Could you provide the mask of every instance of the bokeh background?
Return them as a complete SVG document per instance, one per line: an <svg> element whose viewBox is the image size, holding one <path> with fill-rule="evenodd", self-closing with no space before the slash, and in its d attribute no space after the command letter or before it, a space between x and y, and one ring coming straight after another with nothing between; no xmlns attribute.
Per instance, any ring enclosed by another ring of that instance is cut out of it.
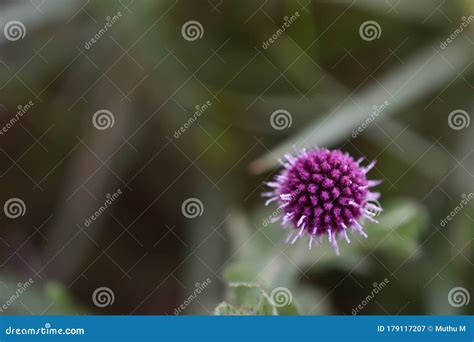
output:
<svg viewBox="0 0 474 342"><path fill-rule="evenodd" d="M308 0L169 1L1 0L0 5L0 189L0 295L1 314L177 314L210 314L221 301L245 307L233 281L259 285L269 293L280 286L288 290L300 314L351 314L361 304L358 314L472 314L474 203L469 195L474 192L474 123L470 123L474 107L474 8L472 0L397 0L312 1ZM351 245L340 242L341 256L337 257L327 243L309 251L306 242L284 245L285 232L266 220L277 207L265 208L260 194L278 169L276 160L295 146L339 147L355 156L378 161L370 177L382 179L380 225L365 224L369 239L353 236ZM381 282L384 288L367 300Z"/></svg>

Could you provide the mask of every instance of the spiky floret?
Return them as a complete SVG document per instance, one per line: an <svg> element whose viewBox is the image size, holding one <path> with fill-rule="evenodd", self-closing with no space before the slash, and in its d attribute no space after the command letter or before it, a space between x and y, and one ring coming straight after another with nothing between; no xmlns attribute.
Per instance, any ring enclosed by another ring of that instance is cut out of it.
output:
<svg viewBox="0 0 474 342"><path fill-rule="evenodd" d="M342 237L349 243L348 231L355 231L367 238L366 234L359 221L364 218L377 223L374 217L378 212L382 210L377 201L381 194L369 191L371 187L378 185L381 181L368 180L366 174L374 167L375 161L364 167L360 165L364 158L355 161L349 154L339 150L317 149L309 151L302 149L295 157L289 154L285 155L286 161L280 161L284 169L270 182L266 183L273 190L262 195L268 198L266 205L275 201L280 204L279 208L284 212L281 218L283 225L290 224L294 228L288 236L286 241L294 243L303 236L309 236L309 249L315 239L321 243L323 235L328 235L328 239L339 256L338 238Z"/></svg>

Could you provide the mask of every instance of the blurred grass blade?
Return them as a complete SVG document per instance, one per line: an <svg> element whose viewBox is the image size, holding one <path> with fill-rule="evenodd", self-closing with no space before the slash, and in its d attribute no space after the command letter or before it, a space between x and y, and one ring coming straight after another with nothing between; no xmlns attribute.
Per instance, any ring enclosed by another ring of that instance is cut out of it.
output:
<svg viewBox="0 0 474 342"><path fill-rule="evenodd" d="M293 150L291 146L301 147L317 145L328 146L336 143L341 140L366 119L373 110L373 105L379 105L388 100L389 104L384 111L384 116L393 115L414 102L419 100L452 79L457 77L459 73L467 64L471 63L471 48L465 40L459 39L441 52L430 46L426 48L404 64L381 80L373 83L356 95L350 94L332 111L328 113L295 136L288 139L261 158L254 161L251 165L251 171L258 173L263 172L276 165L277 159L282 157L286 153Z"/></svg>
<svg viewBox="0 0 474 342"><path fill-rule="evenodd" d="M451 161L438 145L433 141L429 141L419 134L408 127L408 125L402 124L396 120L392 119L386 119L382 121L383 131L379 129L367 129L367 139L371 141L375 144L381 146L385 145L387 141L387 137L384 133L393 136L401 135L400 139L397 139L397 145L391 144L386 148L400 160L409 165L412 165L422 173L437 183L449 170ZM418 162L421 155L425 161L422 163ZM424 151L430 151L430 153L425 155ZM434 169L432 165L438 165Z"/></svg>
<svg viewBox="0 0 474 342"><path fill-rule="evenodd" d="M429 14L435 11L440 5L439 1L428 0L408 1L400 1L391 3L387 1L373 0L358 0L353 4L358 7L370 11L378 12L382 15L390 14L394 16L398 19L402 18L411 20L417 23L421 22L429 24L442 25L446 22L443 16L431 15L430 17ZM349 3L352 1L347 1L345 2Z"/></svg>
<svg viewBox="0 0 474 342"><path fill-rule="evenodd" d="M70 15L75 11L76 11L79 3L77 0L65 0L61 1L57 1L43 2L35 6L32 1L28 2L19 2L3 8L0 19L0 27L3 27L8 21L20 21L26 27L26 33L31 32L37 28L52 21L63 19ZM9 42L2 33L0 36L0 44Z"/></svg>

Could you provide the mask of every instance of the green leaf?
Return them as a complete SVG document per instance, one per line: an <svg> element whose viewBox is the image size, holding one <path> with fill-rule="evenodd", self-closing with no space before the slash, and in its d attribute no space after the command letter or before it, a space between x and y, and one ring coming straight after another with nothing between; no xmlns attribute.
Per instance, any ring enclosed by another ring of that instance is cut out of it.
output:
<svg viewBox="0 0 474 342"><path fill-rule="evenodd" d="M300 313L295 303L292 303L285 306L277 308L278 315L288 316L292 316L299 315Z"/></svg>
<svg viewBox="0 0 474 342"><path fill-rule="evenodd" d="M405 198L400 198L382 204L384 210L376 219L380 222L376 224L367 221L362 223L369 238L366 239L356 233L348 234L352 243L348 244L340 238L339 244L341 255L337 256L332 250L331 246L326 242L316 248L308 254L305 263L311 266L317 259L319 263L312 268L321 272L330 267L361 271L369 269L363 265L370 262L371 258L367 257L368 254L375 251L388 254L393 259L404 259L410 256L418 250L418 241L420 234L424 232L428 226L428 214L426 208L416 201Z"/></svg>
<svg viewBox="0 0 474 342"><path fill-rule="evenodd" d="M258 284L249 283L239 282L241 283L230 283L229 286L232 292L232 296L235 303L241 306L248 307L254 307L258 305L259 298L262 292L262 290Z"/></svg>
<svg viewBox="0 0 474 342"><path fill-rule="evenodd" d="M52 281L52 282L47 283L45 288L45 292L47 296L51 301L55 303L55 307L61 308L65 312L70 312L74 311L75 307L76 307L72 298L63 284L56 282Z"/></svg>
<svg viewBox="0 0 474 342"><path fill-rule="evenodd" d="M214 312L215 315L221 315L240 316L244 315L247 316L252 315L256 315L255 309L251 308L246 308L240 307L230 304L226 302L223 302L217 306Z"/></svg>
<svg viewBox="0 0 474 342"><path fill-rule="evenodd" d="M45 285L32 278L28 279L15 279L10 276L4 275L0 277L0 314L69 314L78 311L65 287L59 283L51 282ZM4 303L6 308L3 308Z"/></svg>
<svg viewBox="0 0 474 342"><path fill-rule="evenodd" d="M257 308L257 311L259 315L276 315L277 311L275 307L266 293L262 292L260 296Z"/></svg>
<svg viewBox="0 0 474 342"><path fill-rule="evenodd" d="M260 285L253 283L230 283L229 286L232 291L233 302L237 305L231 304L231 309L245 310L243 312L249 312L256 315L298 315L298 310L292 298L292 294L288 289L284 289L289 296L280 299L272 292L270 296ZM282 304L281 299L285 299ZM223 306L227 309L226 305Z"/></svg>
<svg viewBox="0 0 474 342"><path fill-rule="evenodd" d="M383 251L399 257L408 257L418 249L418 239L420 235L428 226L428 214L425 208L420 204L414 201L407 199L398 199L389 203L386 207L385 212L380 215L379 220L379 224L373 224L367 225L367 231L370 235L365 248L375 249Z"/></svg>
<svg viewBox="0 0 474 342"><path fill-rule="evenodd" d="M294 245L285 245L283 242L288 231L283 231L278 223L266 225L256 225L253 230L244 224L248 221L240 214L234 213L229 228L239 230L232 234L239 237L239 242L234 246L239 252L227 266L224 272L225 279L230 282L231 294L230 299L240 308L251 309L252 314L264 314L295 315L300 313L311 314L328 314L329 309L320 290L316 288L302 288L299 284L300 270L321 274L329 269L341 269L361 273L369 271L373 261L369 254L375 251L388 254L392 260L405 259L417 252L419 248L418 241L420 236L428 226L428 216L425 208L416 201L404 198L383 203L384 211L377 218L380 224L363 223L368 236L368 240L356 233L350 233L351 244L347 244L343 239L339 240L341 255L337 256L330 244L326 241L310 250L303 246L303 240ZM291 294L294 298L285 306L279 307L272 300L271 289L285 287L292 290ZM267 208L257 212L252 222L260 222L271 214L271 209ZM232 225L237 222L239 227ZM303 303L301 307L296 303Z"/></svg>
<svg viewBox="0 0 474 342"><path fill-rule="evenodd" d="M242 282L238 283L230 283L229 286L232 291L232 296L234 299L235 303L239 305L239 307L252 308L256 314L261 315L276 315L277 311L267 293L258 284L252 283L245 283Z"/></svg>

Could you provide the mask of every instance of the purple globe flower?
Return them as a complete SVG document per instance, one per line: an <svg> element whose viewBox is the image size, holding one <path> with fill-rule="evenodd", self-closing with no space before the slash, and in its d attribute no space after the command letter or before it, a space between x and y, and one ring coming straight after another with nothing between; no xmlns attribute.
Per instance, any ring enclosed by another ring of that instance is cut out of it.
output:
<svg viewBox="0 0 474 342"><path fill-rule="evenodd" d="M309 236L309 249L315 239L320 243L324 235L328 235L328 239L339 256L338 238L342 237L349 243L348 231L355 231L367 238L366 234L359 221L364 218L376 223L374 216L382 210L377 201L381 194L374 192L370 192L370 188L382 182L377 180L368 180L366 174L374 167L375 161L364 167L360 166L363 158L356 161L347 153L338 150L316 149L309 151L303 150L295 157L289 154L285 156L287 161L280 161L284 169L275 177L274 181L266 183L272 190L261 195L270 197L266 204L276 201L280 204L279 209L283 214L275 219L281 219L283 225L290 224L293 228L285 241L294 243L304 235Z"/></svg>

